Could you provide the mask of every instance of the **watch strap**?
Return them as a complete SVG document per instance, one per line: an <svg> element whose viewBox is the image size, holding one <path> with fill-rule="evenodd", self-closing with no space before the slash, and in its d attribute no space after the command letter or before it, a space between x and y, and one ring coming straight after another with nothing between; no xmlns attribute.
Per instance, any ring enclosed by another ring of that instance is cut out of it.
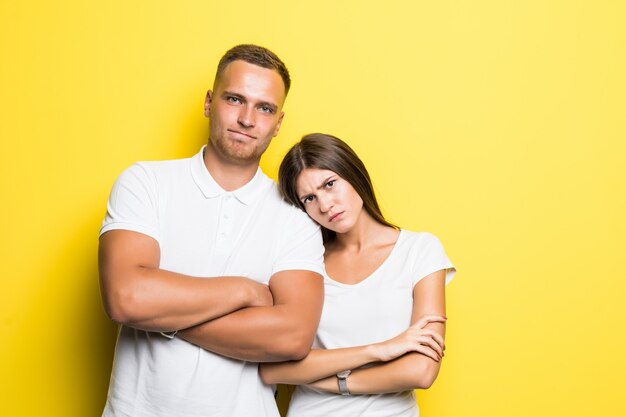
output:
<svg viewBox="0 0 626 417"><path fill-rule="evenodd" d="M351 395L351 394L348 388L347 379L350 374L351 374L351 370L344 370L346 371L339 372L337 375L337 381L339 390L342 395L347 396Z"/></svg>
<svg viewBox="0 0 626 417"><path fill-rule="evenodd" d="M347 379L345 378L338 378L338 384L340 392L343 396L349 396L350 394L347 383Z"/></svg>

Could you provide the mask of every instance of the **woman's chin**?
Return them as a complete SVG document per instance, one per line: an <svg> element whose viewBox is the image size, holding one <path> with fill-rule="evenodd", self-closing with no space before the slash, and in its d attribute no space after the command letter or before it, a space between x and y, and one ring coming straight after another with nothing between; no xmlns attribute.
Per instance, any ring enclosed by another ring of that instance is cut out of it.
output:
<svg viewBox="0 0 626 417"><path fill-rule="evenodd" d="M353 225L349 225L343 222L337 222L339 223L334 223L326 224L324 227L329 230L334 232L337 234L342 234L346 233L350 231Z"/></svg>

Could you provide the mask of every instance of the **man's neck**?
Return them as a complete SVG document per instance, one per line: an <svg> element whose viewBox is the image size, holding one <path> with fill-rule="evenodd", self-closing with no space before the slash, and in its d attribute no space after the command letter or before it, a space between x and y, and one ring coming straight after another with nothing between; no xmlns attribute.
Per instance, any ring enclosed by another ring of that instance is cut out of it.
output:
<svg viewBox="0 0 626 417"><path fill-rule="evenodd" d="M203 159L206 167L212 177L220 187L227 191L232 191L240 188L249 182L255 175L258 169L258 161L254 162L238 164L224 159L215 151L210 143L205 148Z"/></svg>

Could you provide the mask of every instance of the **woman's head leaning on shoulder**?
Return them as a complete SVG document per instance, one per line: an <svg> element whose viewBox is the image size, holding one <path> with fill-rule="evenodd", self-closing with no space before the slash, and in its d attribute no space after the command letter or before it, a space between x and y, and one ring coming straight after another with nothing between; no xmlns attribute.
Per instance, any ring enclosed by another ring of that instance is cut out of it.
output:
<svg viewBox="0 0 626 417"><path fill-rule="evenodd" d="M279 171L279 187L286 200L292 204L301 208L322 227L324 242L329 243L336 239L337 234L348 233L356 227L373 221L387 227L398 228L384 219L376 199L370 177L362 161L350 147L340 139L331 135L319 133L307 134L288 151L281 164Z"/></svg>

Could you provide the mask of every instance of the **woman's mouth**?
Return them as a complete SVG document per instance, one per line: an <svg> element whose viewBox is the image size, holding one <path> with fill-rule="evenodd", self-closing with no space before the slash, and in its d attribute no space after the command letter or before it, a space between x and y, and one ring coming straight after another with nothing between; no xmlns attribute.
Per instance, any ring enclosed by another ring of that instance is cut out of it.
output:
<svg viewBox="0 0 626 417"><path fill-rule="evenodd" d="M340 212L338 213L333 215L329 218L329 222L337 221L341 219L341 217L344 212Z"/></svg>

